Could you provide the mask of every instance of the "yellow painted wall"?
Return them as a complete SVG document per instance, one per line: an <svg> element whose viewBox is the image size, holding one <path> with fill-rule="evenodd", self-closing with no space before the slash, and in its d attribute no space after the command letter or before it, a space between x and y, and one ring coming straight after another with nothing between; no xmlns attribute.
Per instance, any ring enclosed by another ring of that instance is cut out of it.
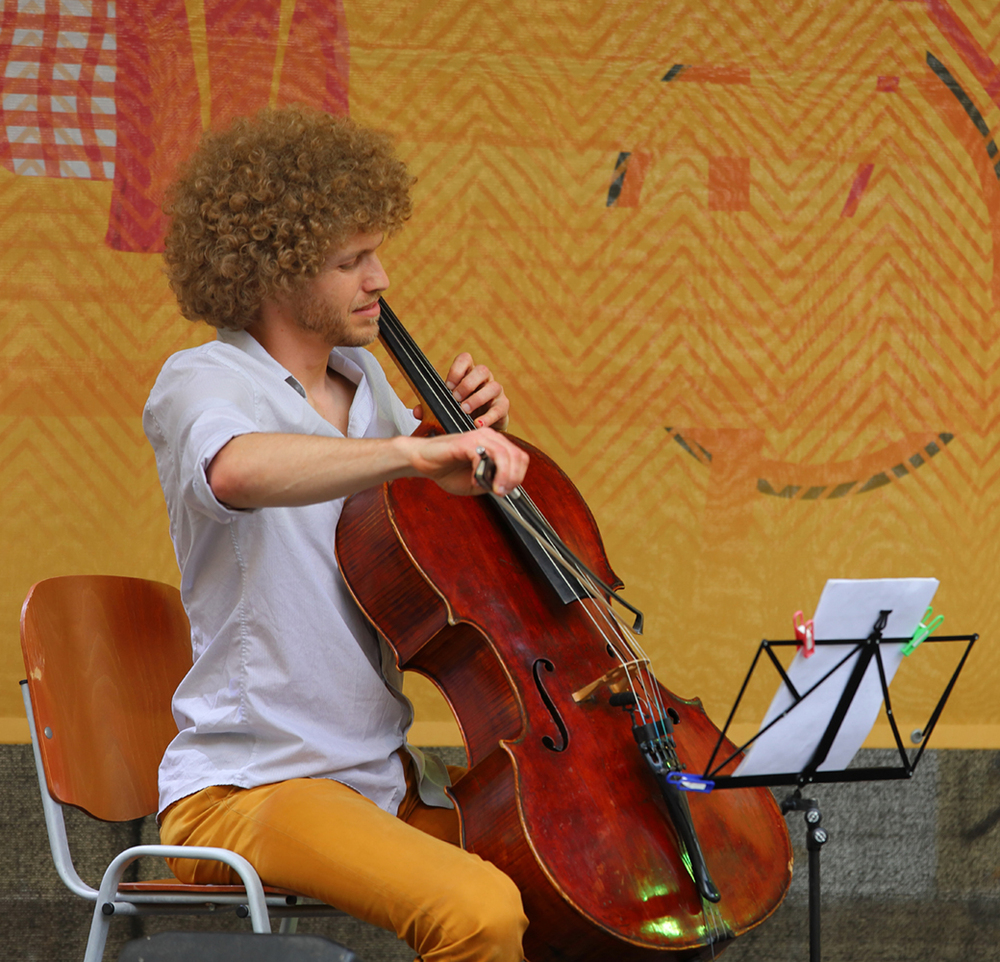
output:
<svg viewBox="0 0 1000 962"><path fill-rule="evenodd" d="M143 402L163 358L210 335L177 316L149 240L156 218L124 217L120 198L151 197L203 122L290 98L332 103L311 77L342 78L354 118L390 130L419 181L413 222L386 249L393 307L440 367L462 348L489 362L513 399L515 432L547 451L574 478L601 525L612 563L647 618L646 645L661 679L681 696L698 695L721 722L762 637L788 637L795 609L812 610L827 577L935 576L946 630L982 634L932 747L1000 747L996 638L998 348L1000 184L993 133L1000 119L1000 34L994 4L936 0L525 3L521 0L386 2L228 4L229 20L218 22L216 5L176 1L172 28L146 23L150 75L173 77L171 98L141 89L142 71L118 45L116 180L18 172L13 134L0 163L0 740L24 739L17 624L20 602L34 580L71 572L113 572L178 582L152 457L138 422ZM904 733L922 725L959 652L942 645L907 660L893 686L894 704ZM126 82L153 106L147 188L134 137L125 184ZM411 688L418 706L417 741L441 744L457 737L444 705L419 678ZM125 39L124 14L142 24L147 4L119 5L115 19L95 0L94 11ZM776 685L770 680L751 692L741 732L761 716ZM303 13L326 16L325 63ZM9 1L0 32L15 27Z"/></svg>

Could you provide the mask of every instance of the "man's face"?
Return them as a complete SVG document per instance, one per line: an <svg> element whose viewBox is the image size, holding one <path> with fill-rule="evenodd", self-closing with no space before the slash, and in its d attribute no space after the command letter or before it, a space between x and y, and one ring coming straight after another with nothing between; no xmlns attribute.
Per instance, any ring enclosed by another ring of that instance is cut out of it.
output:
<svg viewBox="0 0 1000 962"><path fill-rule="evenodd" d="M365 346L377 338L379 313L378 298L390 285L376 252L383 239L383 233L356 234L328 256L318 275L310 279L294 297L292 303L296 323L304 330L320 335L331 346Z"/></svg>

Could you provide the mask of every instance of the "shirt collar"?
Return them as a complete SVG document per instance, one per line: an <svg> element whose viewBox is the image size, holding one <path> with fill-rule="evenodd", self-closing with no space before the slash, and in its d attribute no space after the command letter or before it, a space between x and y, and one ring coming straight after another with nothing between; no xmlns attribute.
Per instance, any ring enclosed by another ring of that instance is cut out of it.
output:
<svg viewBox="0 0 1000 962"><path fill-rule="evenodd" d="M235 331L219 328L217 332L217 339L242 351L272 371L304 398L308 396L298 380L271 355L263 347L251 334L244 330ZM363 371L357 364L334 348L331 352L328 362L329 367L348 378L357 385L363 379Z"/></svg>

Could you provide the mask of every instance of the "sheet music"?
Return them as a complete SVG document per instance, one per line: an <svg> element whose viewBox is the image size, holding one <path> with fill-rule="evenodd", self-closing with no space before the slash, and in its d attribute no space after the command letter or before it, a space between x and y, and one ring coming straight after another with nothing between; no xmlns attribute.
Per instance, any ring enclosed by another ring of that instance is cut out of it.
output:
<svg viewBox="0 0 1000 962"><path fill-rule="evenodd" d="M814 618L816 640L864 639L869 636L881 610L892 610L882 634L883 638L910 638L929 605L940 582L932 577L907 579L829 580L824 588ZM858 655L854 655L751 746L734 776L802 772L812 758L844 690ZM819 767L820 771L845 769L863 743L879 715L883 700L877 665L873 658L825 761ZM798 650L786 674L802 696L853 649L852 645L818 646L808 659ZM782 681L761 725L761 730L794 704L794 698ZM891 682L903 657L903 643L880 646L887 684Z"/></svg>

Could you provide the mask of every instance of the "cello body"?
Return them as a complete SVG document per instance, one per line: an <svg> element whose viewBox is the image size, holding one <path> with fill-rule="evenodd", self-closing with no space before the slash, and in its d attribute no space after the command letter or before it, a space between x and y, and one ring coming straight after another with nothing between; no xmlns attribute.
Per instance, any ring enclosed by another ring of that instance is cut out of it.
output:
<svg viewBox="0 0 1000 962"><path fill-rule="evenodd" d="M768 789L721 791L690 798L691 818L722 898L714 909L722 926L709 926L655 779L637 749L628 712L610 704L607 685L576 701L573 697L617 665L595 623L599 607L591 600L563 604L500 523L488 498L453 497L426 479L401 479L355 495L346 502L337 533L337 556L345 581L370 620L394 648L400 668L426 674L442 692L455 714L468 755L469 773L450 790L461 819L463 846L503 869L519 887L529 923L523 948L529 962L713 958L727 941L758 925L778 907L790 883L792 852L785 821ZM549 458L524 443L532 458L524 488L574 553L608 585L620 584L608 563L594 519L573 485ZM687 771L701 772L720 736L697 700L685 701L662 688L682 763Z"/></svg>

